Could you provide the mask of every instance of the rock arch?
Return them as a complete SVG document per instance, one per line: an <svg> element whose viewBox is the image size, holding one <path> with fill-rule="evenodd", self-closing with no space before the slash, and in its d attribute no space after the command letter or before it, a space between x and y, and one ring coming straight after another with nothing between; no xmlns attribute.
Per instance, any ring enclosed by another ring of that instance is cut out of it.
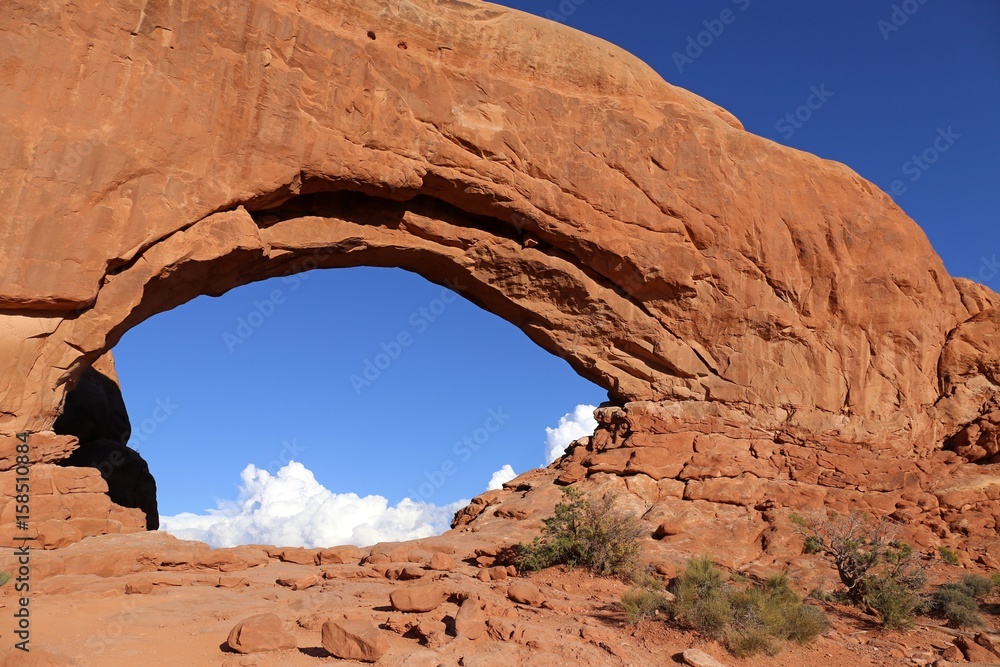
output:
<svg viewBox="0 0 1000 667"><path fill-rule="evenodd" d="M997 296L985 287L950 278L922 232L886 195L847 168L748 134L730 113L666 82L627 52L559 25L485 3L445 0L253 1L241 3L151 0L54 9L16 0L0 9L7 88L23 109L0 120L0 184L9 213L0 225L0 433L6 434L0 460L8 467L16 431L38 433L37 462L62 461L76 445L49 433L68 389L131 325L201 294L218 294L246 282L309 268L367 265L401 267L456 287L463 295L522 328L532 339L608 390L624 411L607 417L601 450L646 431L752 432L777 444L813 449L811 464L823 469L802 483L860 489L866 472L849 473L828 462L830 451L904 462L886 471L888 488L903 493L905 473L921 469L921 494L977 472L963 498L989 516L996 514L996 479L961 463L996 455L995 380ZM39 61L56 63L43 79L32 72Z"/></svg>

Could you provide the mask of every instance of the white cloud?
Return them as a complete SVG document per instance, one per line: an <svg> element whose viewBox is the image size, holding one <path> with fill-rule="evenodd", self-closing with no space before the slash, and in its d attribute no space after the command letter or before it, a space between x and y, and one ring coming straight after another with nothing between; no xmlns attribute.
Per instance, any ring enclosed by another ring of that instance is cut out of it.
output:
<svg viewBox="0 0 1000 667"><path fill-rule="evenodd" d="M517 475L510 464L506 464L499 470L494 472L488 485L487 490L498 490L502 488L503 484L515 478Z"/></svg>
<svg viewBox="0 0 1000 667"><path fill-rule="evenodd" d="M558 425L554 428L546 427L546 465L550 464L562 455L569 444L580 438L592 435L598 424L593 415L596 407L591 405L578 405L572 413L568 413L559 419Z"/></svg>
<svg viewBox="0 0 1000 667"><path fill-rule="evenodd" d="M251 464L242 471L238 499L218 501L217 509L209 509L203 514L184 513L160 517L161 530L180 538L203 541L216 548L250 544L265 544L279 546L301 546L312 548L350 544L366 546L385 541L404 541L437 535L448 529L455 513L470 501L462 500L443 506L404 498L396 506L390 506L387 499L377 494L361 497L354 493L334 493L318 482L312 472L300 463L291 461L274 475ZM560 418L557 426L546 428L546 465L560 457L571 442L593 433L597 426L592 405L578 405L573 411ZM508 464L493 473L488 485L489 490L502 488L502 484L517 476L512 466Z"/></svg>
<svg viewBox="0 0 1000 667"><path fill-rule="evenodd" d="M470 502L463 500L444 506L404 499L394 506L389 506L387 499L377 495L361 497L353 493L334 493L318 482L312 472L294 460L273 475L250 464L242 471L239 498L234 501L218 501L218 508L201 515L186 513L161 518L161 529L180 538L203 541L214 547L225 547L243 544L266 544L278 546L304 546L310 548L350 544L365 546L384 541L403 541L436 535L448 529L454 513Z"/></svg>

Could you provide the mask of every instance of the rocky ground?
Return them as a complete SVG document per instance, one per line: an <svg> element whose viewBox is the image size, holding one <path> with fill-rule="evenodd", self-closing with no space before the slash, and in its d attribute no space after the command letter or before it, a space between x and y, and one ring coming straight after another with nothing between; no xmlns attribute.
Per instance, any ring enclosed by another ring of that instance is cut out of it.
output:
<svg viewBox="0 0 1000 667"><path fill-rule="evenodd" d="M903 666L976 662L1000 664L1000 654L983 646L1000 640L996 634L961 634L923 618L917 632L902 634L882 631L866 616L852 608L814 601L829 614L833 627L810 646L788 645L779 656L738 660L717 643L655 620L629 627L617 603L627 584L557 567L526 577L494 562L499 547L525 537L524 522L506 521L507 537L498 536L500 522L473 530L466 528L421 541L356 548L308 549L249 546L214 550L158 532L92 537L62 549L35 553L32 560L31 657L8 651L0 665L154 666L238 666L364 664L332 656L379 657L377 664L404 667L523 665L605 665L617 667L674 664L710 665L695 649L732 667L824 665ZM9 619L17 601L11 583L0 588L0 617ZM0 625L0 640L6 649L14 643L10 621ZM1000 604L987 608L989 621L995 628ZM951 568L934 576L957 579L963 570ZM3 555L0 568L11 571L11 556ZM675 564L659 563L665 577Z"/></svg>

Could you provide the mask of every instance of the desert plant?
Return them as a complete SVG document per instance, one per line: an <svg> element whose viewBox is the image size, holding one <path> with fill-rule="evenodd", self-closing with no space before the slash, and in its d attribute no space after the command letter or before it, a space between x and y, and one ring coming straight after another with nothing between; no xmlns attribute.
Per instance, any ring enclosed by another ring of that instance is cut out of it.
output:
<svg viewBox="0 0 1000 667"><path fill-rule="evenodd" d="M994 584L995 587L1000 588L1000 572L996 572L991 575L991 580Z"/></svg>
<svg viewBox="0 0 1000 667"><path fill-rule="evenodd" d="M636 624L667 609L669 603L667 597L661 592L638 586L633 586L623 596L621 602L625 615L626 621L631 624Z"/></svg>
<svg viewBox="0 0 1000 667"><path fill-rule="evenodd" d="M974 597L978 599L984 598L992 594L997 585L992 579L976 574L968 574L963 576L959 583L964 588Z"/></svg>
<svg viewBox="0 0 1000 667"><path fill-rule="evenodd" d="M684 626L717 636L732 621L732 612L725 577L708 556L692 558L688 563L684 572L671 582L672 592L675 597L669 608L670 616Z"/></svg>
<svg viewBox="0 0 1000 667"><path fill-rule="evenodd" d="M0 586L6 585L12 578L10 574L6 572L0 572Z"/></svg>
<svg viewBox="0 0 1000 667"><path fill-rule="evenodd" d="M585 567L603 576L629 576L634 570L639 547L639 537L645 532L637 518L615 509L616 495L608 494L599 499L594 499L571 487L565 487L563 501L556 505L554 515L543 520L545 527L542 536L537 538L529 545L518 545L518 569L522 571L535 571L559 564Z"/></svg>
<svg viewBox="0 0 1000 667"><path fill-rule="evenodd" d="M929 612L946 617L949 625L958 628L983 626L983 621L979 613L980 600L993 592L995 585L991 579L976 575L965 575L960 582L942 584L929 598L927 605Z"/></svg>
<svg viewBox="0 0 1000 667"><path fill-rule="evenodd" d="M941 546L939 549L939 555L946 564L956 566L960 564L957 552L945 546Z"/></svg>
<svg viewBox="0 0 1000 667"><path fill-rule="evenodd" d="M780 650L782 642L788 640L807 643L825 630L828 625L823 611L803 604L800 598L789 588L787 576L782 574L769 577L763 583L738 586L726 581L722 572L706 557L691 559L684 572L671 583L675 598L667 609L669 616L683 626L698 630L722 640L731 652L740 657L761 653L773 655Z"/></svg>
<svg viewBox="0 0 1000 667"><path fill-rule="evenodd" d="M823 516L809 519L793 515L792 519L806 538L806 550L828 557L833 563L846 590L846 597L854 605L871 608L886 627L905 629L911 625L913 616L923 605L919 593L926 583L925 566L910 546L895 540L893 527L885 519L876 521L866 515L853 512L846 516L831 512Z"/></svg>
<svg viewBox="0 0 1000 667"><path fill-rule="evenodd" d="M799 604L788 609L786 619L786 639L802 644L808 644L830 627L826 614L819 608L805 604Z"/></svg>
<svg viewBox="0 0 1000 667"><path fill-rule="evenodd" d="M630 581L634 587L647 589L654 591L662 591L665 587L663 580L651 571L652 570L637 567L631 572Z"/></svg>
<svg viewBox="0 0 1000 667"><path fill-rule="evenodd" d="M870 577L866 583L866 592L864 601L877 615L881 624L887 628L897 630L907 630L913 627L913 616L922 608L923 603L920 597L916 592L905 585L889 577Z"/></svg>

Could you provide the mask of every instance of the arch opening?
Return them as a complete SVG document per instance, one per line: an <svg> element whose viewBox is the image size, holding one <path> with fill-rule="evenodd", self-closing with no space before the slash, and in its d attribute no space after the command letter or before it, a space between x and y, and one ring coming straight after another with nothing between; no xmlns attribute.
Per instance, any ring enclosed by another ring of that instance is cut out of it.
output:
<svg viewBox="0 0 1000 667"><path fill-rule="evenodd" d="M545 431L577 403L599 404L602 392L527 339L516 329L452 291L400 270L354 268L347 271L307 271L245 285L217 299L200 298L131 329L114 348L116 369L96 365L120 378L133 418L131 428L116 383L90 368L68 397L56 431L80 436L81 446L64 465L90 465L104 473L115 503L150 511L121 490L139 486L134 466L109 462L111 431L118 440L114 451L139 460L156 512L157 492L165 530L222 547L252 541L291 546L318 546L420 537L447 527L460 502L483 492L498 473L524 472L551 462L544 449ZM295 514L302 530L293 529L293 518L275 523L273 497L294 491L304 500ZM106 388L101 401L94 398L94 386ZM83 406L89 408L90 422L79 418ZM357 515L357 521L342 519L345 512Z"/></svg>

